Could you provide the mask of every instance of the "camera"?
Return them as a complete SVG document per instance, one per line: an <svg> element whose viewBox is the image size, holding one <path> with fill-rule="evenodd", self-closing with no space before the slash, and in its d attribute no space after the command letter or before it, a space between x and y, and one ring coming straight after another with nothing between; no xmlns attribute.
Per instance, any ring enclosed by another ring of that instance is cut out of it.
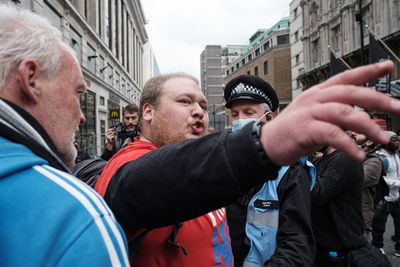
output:
<svg viewBox="0 0 400 267"><path fill-rule="evenodd" d="M134 137L138 136L137 126L134 130L129 130L126 126L124 122L120 122L119 124L113 127L116 132L116 138L114 139L115 147L116 151L117 151L122 148L122 147L124 144L126 139L130 138L132 142L133 140L134 142Z"/></svg>

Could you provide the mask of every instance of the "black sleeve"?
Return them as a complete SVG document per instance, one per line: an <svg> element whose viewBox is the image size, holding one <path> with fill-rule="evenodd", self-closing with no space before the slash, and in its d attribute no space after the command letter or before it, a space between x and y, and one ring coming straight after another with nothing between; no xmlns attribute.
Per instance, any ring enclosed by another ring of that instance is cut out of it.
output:
<svg viewBox="0 0 400 267"><path fill-rule="evenodd" d="M312 228L311 219L311 210L310 179L306 170L301 165L297 164L292 166L282 179L277 190L280 201L279 224L277 235L277 247L275 252L266 266L312 266L315 254L315 241Z"/></svg>
<svg viewBox="0 0 400 267"><path fill-rule="evenodd" d="M329 200L336 198L340 194L353 185L363 173L362 164L359 162L347 156L342 152L337 151L335 156L326 160L330 161L320 169L321 160L316 166L317 172L317 178L315 182L315 185L311 193L313 205L324 206Z"/></svg>
<svg viewBox="0 0 400 267"><path fill-rule="evenodd" d="M109 150L105 147L103 152L100 158L107 161L115 154L114 151L111 151Z"/></svg>
<svg viewBox="0 0 400 267"><path fill-rule="evenodd" d="M251 133L251 124L236 133L224 132L213 133L198 139L193 139L159 148L133 161L127 163L117 170L109 184L104 198L114 213L118 221L126 231L135 231L142 228L149 228L160 227L176 223L200 216L208 212L225 206L234 201L256 184L263 183L267 177L274 179L277 174L277 167L266 166L257 152Z"/></svg>

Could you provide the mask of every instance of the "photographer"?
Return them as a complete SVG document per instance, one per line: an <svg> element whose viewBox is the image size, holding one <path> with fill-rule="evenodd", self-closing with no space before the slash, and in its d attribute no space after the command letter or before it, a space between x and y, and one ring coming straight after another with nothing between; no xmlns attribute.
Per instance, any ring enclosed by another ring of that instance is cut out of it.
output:
<svg viewBox="0 0 400 267"><path fill-rule="evenodd" d="M123 122L119 123L117 126L109 128L106 132L105 135L107 141L106 146L101 156L101 158L105 160L109 160L115 153L132 141L134 137L138 135L137 131L138 115L138 106L134 104L129 104L124 108L123 113Z"/></svg>

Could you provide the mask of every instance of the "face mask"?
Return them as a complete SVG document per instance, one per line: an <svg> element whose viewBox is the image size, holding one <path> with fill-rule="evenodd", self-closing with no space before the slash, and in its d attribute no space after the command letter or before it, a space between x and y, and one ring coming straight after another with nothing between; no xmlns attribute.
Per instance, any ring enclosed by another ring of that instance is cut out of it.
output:
<svg viewBox="0 0 400 267"><path fill-rule="evenodd" d="M259 121L264 117L265 117L267 113L264 114L264 115L259 118L258 118L240 119L232 122L232 132L236 132L243 128L243 127L249 123L254 121L258 122Z"/></svg>
<svg viewBox="0 0 400 267"><path fill-rule="evenodd" d="M257 118L252 118L248 119L240 119L232 122L232 132L236 132L243 128L243 127L249 123L257 120Z"/></svg>

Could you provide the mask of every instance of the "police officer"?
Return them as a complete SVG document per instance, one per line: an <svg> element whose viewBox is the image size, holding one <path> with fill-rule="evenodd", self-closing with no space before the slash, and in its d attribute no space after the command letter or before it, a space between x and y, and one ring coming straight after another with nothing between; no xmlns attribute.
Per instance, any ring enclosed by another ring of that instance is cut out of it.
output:
<svg viewBox="0 0 400 267"><path fill-rule="evenodd" d="M274 266L311 266L313 260L315 249L310 216L310 188L313 180L307 175L306 168L299 164L291 166L282 167L279 173L278 179L266 182L262 185L254 187L250 191L227 208L227 217L230 230L232 249L236 266L264 266L265 261ZM231 109L232 121L232 131L238 131L250 122L266 123L274 118L274 113L279 105L279 100L275 91L268 83L258 77L247 75L241 75L230 81L225 87L224 94L227 108Z"/></svg>

